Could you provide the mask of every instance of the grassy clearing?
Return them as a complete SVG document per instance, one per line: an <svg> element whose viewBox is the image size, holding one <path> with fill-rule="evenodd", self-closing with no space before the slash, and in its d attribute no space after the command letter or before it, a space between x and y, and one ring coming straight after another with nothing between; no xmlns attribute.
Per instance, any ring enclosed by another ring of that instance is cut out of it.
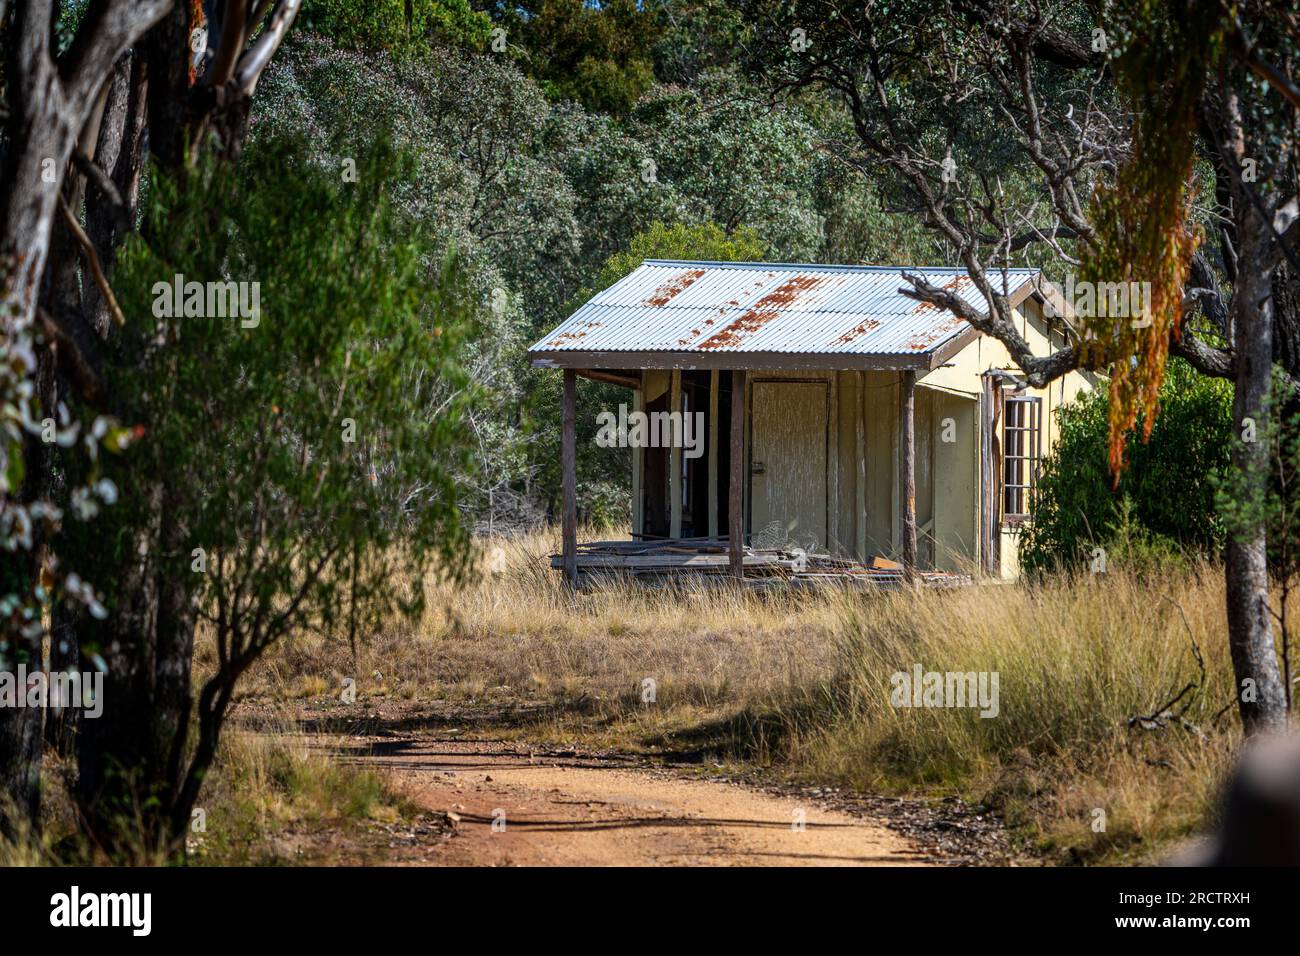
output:
<svg viewBox="0 0 1300 956"><path fill-rule="evenodd" d="M545 563L559 539L537 535L490 545L504 548L506 570L459 590L431 583L429 612L417 626L397 625L359 644L355 661L346 643L304 639L279 646L251 679L255 695L268 700L337 698L346 677L355 678L359 704L387 701L448 701L474 710L529 705L543 717L529 732L567 740L577 731L590 741L636 747L658 734L728 715L823 680L834 671L836 649L832 639L841 612L822 597L789 595L765 599L728 588L685 587L668 593L627 586L571 595ZM642 700L646 679L655 681L654 704Z"/></svg>
<svg viewBox="0 0 1300 956"><path fill-rule="evenodd" d="M1118 862L1149 858L1212 821L1216 798L1238 741L1232 686L1224 629L1222 584L1217 568L1195 567L1161 575L1124 573L1058 580L1044 586L990 585L946 593L752 595L727 588L684 587L670 592L617 586L573 597L544 562L559 540L541 535L486 544L505 550L505 570L459 590L429 583L430 611L417 626L394 626L359 645L355 660L346 644L305 639L279 647L254 677L256 698L335 708L344 677L356 678L359 706L442 706L452 712L494 715L521 737L633 749L711 751L782 776L901 793L960 794L1001 808L1026 847L1054 862ZM968 709L894 708L889 675L920 663L926 671L998 671L1000 715L984 720ZM1186 721L1159 729L1129 728L1129 717L1152 713L1190 683L1198 685L1178 702ZM655 680L655 702L641 699L646 678ZM1192 645L1205 660L1203 676Z"/></svg>

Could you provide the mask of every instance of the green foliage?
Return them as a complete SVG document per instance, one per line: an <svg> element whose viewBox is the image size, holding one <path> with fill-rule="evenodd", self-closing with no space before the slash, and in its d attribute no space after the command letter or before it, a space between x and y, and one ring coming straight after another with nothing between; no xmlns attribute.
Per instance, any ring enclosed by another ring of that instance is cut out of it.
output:
<svg viewBox="0 0 1300 956"><path fill-rule="evenodd" d="M58 51L61 55L71 46L72 40L86 13L88 6L88 0L63 0L57 7L56 21L54 28L54 36Z"/></svg>
<svg viewBox="0 0 1300 956"><path fill-rule="evenodd" d="M1092 548L1122 538L1134 553L1147 545L1158 549L1162 538L1180 548L1215 551L1223 545L1225 528L1216 506L1216 478L1228 471L1231 442L1231 384L1201 376L1180 360L1172 360L1160 395L1161 409L1146 443L1130 434L1126 454L1130 464L1113 489L1108 466L1109 396L1103 391L1093 392L1058 412L1060 439L1053 453L1044 461L1034 499L1034 520L1026 531L1021 552L1021 562L1028 571L1045 571L1086 560Z"/></svg>
<svg viewBox="0 0 1300 956"><path fill-rule="evenodd" d="M572 293L584 234L564 170L556 166L584 153L588 134L597 139L590 165L610 175L620 164L602 162L606 145L600 130L571 129L513 64L497 58L438 49L400 63L341 51L321 37L302 33L259 88L262 99L252 121L254 141L288 128L305 132L311 140L310 163L335 173L377 136L387 135L414 163L386 178L390 198L430 239L437 251L455 248L469 293L485 305L481 333L468 342L463 361L470 378L489 392L475 419L475 468L457 477L478 512L522 509L521 520L530 518L521 492L527 483L528 460L521 430L522 363L518 360L541 316L554 317ZM640 194L630 190L601 203L605 213L636 221L640 214L615 200L636 201ZM613 176L613 183L634 179Z"/></svg>
<svg viewBox="0 0 1300 956"><path fill-rule="evenodd" d="M1108 573L1117 568L1129 571L1140 577L1163 574L1171 571L1186 572L1190 567L1191 551L1172 537L1153 532L1137 519L1133 499L1123 495L1116 507L1115 522L1104 540L1105 569Z"/></svg>
<svg viewBox="0 0 1300 956"><path fill-rule="evenodd" d="M891 193L891 186L880 183L876 175L864 175L861 169L847 164L826 162L822 173L814 182L815 202L823 221L821 243L815 261L833 263L943 265L951 263L951 254L940 245L919 216L907 211L888 210L885 200ZM855 135L850 118L836 105L810 99L801 106L813 131L813 141L828 145L832 154L846 153Z"/></svg>
<svg viewBox="0 0 1300 956"><path fill-rule="evenodd" d="M700 74L711 68L729 69L735 66L738 52L745 49L751 35L748 12L732 0L671 0L665 7L660 20L661 32L654 48L656 77L664 84L692 85Z"/></svg>
<svg viewBox="0 0 1300 956"><path fill-rule="evenodd" d="M468 420L478 398L459 363L465 341L474 331L474 313L454 256L432 256L426 235L396 211L386 195L386 177L411 174L404 160L380 145L359 158L355 184L312 166L299 143L262 142L245 152L237 174L222 169L195 173L183 184L155 176L141 235L126 245L116 274L118 294L131 322L121 336L112 375L132 420L145 424L147 438L115 470L124 504L110 512L115 528L93 550L109 571L132 558L138 528L161 527L161 541L145 556L162 574L187 576L196 601L241 651L252 652L284 632L304 628L361 627L384 614L417 608L422 596L392 587L397 573L420 575L434 566L455 574L469 558L454 478L468 466ZM214 317L209 305L198 314L170 315L166 303L177 274L187 282L257 283L258 320ZM140 491L153 487L166 489L161 505Z"/></svg>
<svg viewBox="0 0 1300 956"><path fill-rule="evenodd" d="M660 87L643 99L631 117L639 139L647 144L654 159L654 175L672 182L683 195L691 219L718 223L729 232L744 224L757 231L775 258L785 261L808 261L816 256L822 235L823 216L817 206L817 186L828 164L816 149L817 133L800 112L776 107L731 74L712 70L700 77L695 87L684 89Z"/></svg>
<svg viewBox="0 0 1300 956"><path fill-rule="evenodd" d="M578 0L532 0L506 6L498 11L498 20L508 33L509 43L524 47L527 71L552 98L576 100L589 110L620 115L627 113L654 81L654 45L659 32L655 15L660 4L633 0L611 0L597 5Z"/></svg>
<svg viewBox="0 0 1300 956"><path fill-rule="evenodd" d="M306 5L298 20L297 29L311 30L331 37L340 47L371 52L382 51L405 55L417 53L433 43L481 51L486 47L492 27L489 16L473 9L468 0L315 0Z"/></svg>

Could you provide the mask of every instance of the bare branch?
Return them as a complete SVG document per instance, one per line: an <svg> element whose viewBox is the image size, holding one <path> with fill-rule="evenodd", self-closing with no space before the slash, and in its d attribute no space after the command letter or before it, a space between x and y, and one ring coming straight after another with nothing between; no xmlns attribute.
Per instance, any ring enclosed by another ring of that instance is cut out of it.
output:
<svg viewBox="0 0 1300 956"><path fill-rule="evenodd" d="M60 373L74 386L82 399L96 408L105 409L108 404L108 392L101 361L97 349L97 337L92 329L79 314L58 312L53 314L38 306L36 316L46 338L53 346Z"/></svg>
<svg viewBox="0 0 1300 956"><path fill-rule="evenodd" d="M124 231L131 226L129 210L116 185L106 171L80 149L74 149L72 156L73 162L91 184L103 194L120 228Z"/></svg>
<svg viewBox="0 0 1300 956"><path fill-rule="evenodd" d="M243 52L251 25L246 23L248 15L248 0L231 0L223 12L222 32L218 46L216 56L204 79L205 86L221 86L231 79L239 58Z"/></svg>
<svg viewBox="0 0 1300 956"><path fill-rule="evenodd" d="M302 0L280 0L273 12L266 27L256 42L240 60L234 80L238 92L244 96L251 96L262 73L287 34L302 5Z"/></svg>
<svg viewBox="0 0 1300 956"><path fill-rule="evenodd" d="M1025 339L1010 319L1011 307L1005 295L994 292L982 270L969 270L974 281L988 290L985 297L994 299L995 307L983 314L954 291L935 286L920 275L904 272L903 277L913 285L913 289L901 288L900 292L907 297L943 308L963 319L979 331L995 337L1005 345L1016 363L1025 374L1026 380L1031 387L1041 388L1079 366L1079 357L1076 349L1072 346L1057 350L1046 356L1036 356Z"/></svg>
<svg viewBox="0 0 1300 956"><path fill-rule="evenodd" d="M1234 13L1232 17L1233 29L1227 33L1230 45L1234 51L1254 74L1265 81L1292 104L1294 108L1300 110L1300 88L1287 73L1263 59L1256 45L1248 35L1239 16Z"/></svg>
<svg viewBox="0 0 1300 956"><path fill-rule="evenodd" d="M1236 365L1235 356L1229 351L1214 348L1202 341L1189 331L1184 330L1182 337L1170 342L1170 352L1186 361L1202 374L1227 379L1234 379L1236 375Z"/></svg>
<svg viewBox="0 0 1300 956"><path fill-rule="evenodd" d="M81 249L92 276L116 322L120 326L125 326L125 319L104 273L93 245L65 201L60 197L59 208L66 225Z"/></svg>

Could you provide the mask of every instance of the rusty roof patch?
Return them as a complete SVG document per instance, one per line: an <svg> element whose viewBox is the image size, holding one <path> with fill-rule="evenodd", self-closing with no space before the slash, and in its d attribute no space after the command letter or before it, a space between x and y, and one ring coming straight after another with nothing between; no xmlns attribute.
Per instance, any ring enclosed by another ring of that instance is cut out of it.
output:
<svg viewBox="0 0 1300 956"><path fill-rule="evenodd" d="M691 269L678 274L672 277L659 286L651 295L643 301L642 305L650 307L661 308L699 279L705 275L705 269Z"/></svg>
<svg viewBox="0 0 1300 956"><path fill-rule="evenodd" d="M602 326L603 322L599 320L591 320L583 324L580 329L561 332L546 344L555 347L561 347L569 343L580 341L587 336L588 332Z"/></svg>
<svg viewBox="0 0 1300 956"><path fill-rule="evenodd" d="M923 332L916 334L907 342L905 347L914 351L927 351L933 345L944 338L952 331L965 324L965 320L954 316L931 327Z"/></svg>
<svg viewBox="0 0 1300 956"><path fill-rule="evenodd" d="M847 345L868 332L880 326L880 321L873 318L868 318L843 334L836 338L832 343L836 345Z"/></svg>
<svg viewBox="0 0 1300 956"><path fill-rule="evenodd" d="M823 276L796 275L784 282L772 291L755 302L753 306L738 318L699 344L699 349L713 349L737 346L749 334L761 328L768 322L780 315L782 310L794 304L801 294L819 285L827 279Z"/></svg>
<svg viewBox="0 0 1300 956"><path fill-rule="evenodd" d="M972 309L984 311L983 298L962 269L951 267L861 266L647 260L629 275L595 296L529 349L533 357L559 352L748 353L843 355L847 368L867 356L915 356L936 350L968 327L950 312L906 297L904 274L914 272L962 299ZM1004 294L1011 296L1042 277L1034 269L1008 269Z"/></svg>

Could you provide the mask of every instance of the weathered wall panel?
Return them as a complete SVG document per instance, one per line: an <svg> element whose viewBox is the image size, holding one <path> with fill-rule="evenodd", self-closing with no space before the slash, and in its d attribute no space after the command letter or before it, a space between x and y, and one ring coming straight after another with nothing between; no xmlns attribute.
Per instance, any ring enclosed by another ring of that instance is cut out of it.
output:
<svg viewBox="0 0 1300 956"><path fill-rule="evenodd" d="M866 548L868 555L890 555L895 553L897 539L896 516L897 461L896 428L898 412L898 374L890 372L873 372L864 374L864 406L866 413L866 531Z"/></svg>
<svg viewBox="0 0 1300 956"><path fill-rule="evenodd" d="M828 540L828 505L831 489L828 472L829 406L829 382L756 379L752 389L752 438L751 453L752 533L756 535L782 530L791 542L807 548L824 548Z"/></svg>
<svg viewBox="0 0 1300 956"><path fill-rule="evenodd" d="M977 555L978 525L978 402L962 395L922 387L918 391L930 392L935 411L932 425L934 516L935 566L944 570L967 570Z"/></svg>
<svg viewBox="0 0 1300 956"><path fill-rule="evenodd" d="M859 513L858 501L861 479L858 466L857 434L862 425L862 403L857 374L850 372L837 373L837 417L833 455L838 475L838 499L834 511L838 519L834 520L835 537L831 543L836 553L861 558L858 542L865 516Z"/></svg>

